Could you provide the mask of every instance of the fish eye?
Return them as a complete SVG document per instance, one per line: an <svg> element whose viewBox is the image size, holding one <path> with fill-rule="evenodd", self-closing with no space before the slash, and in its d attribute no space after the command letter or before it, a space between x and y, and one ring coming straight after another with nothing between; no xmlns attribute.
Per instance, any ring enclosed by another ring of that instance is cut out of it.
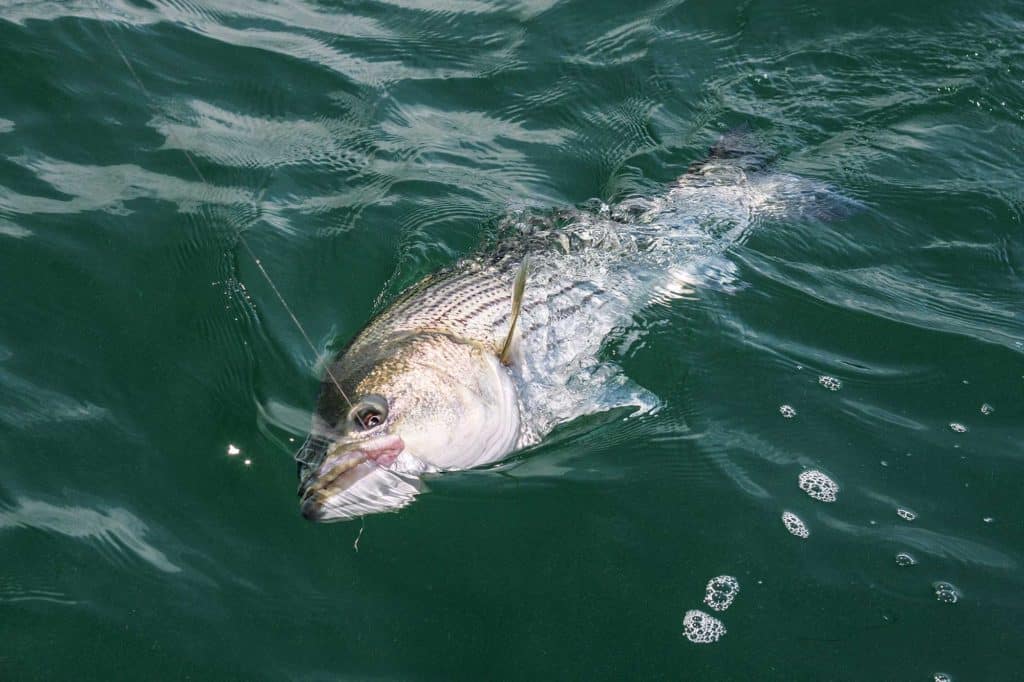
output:
<svg viewBox="0 0 1024 682"><path fill-rule="evenodd" d="M366 395L350 411L348 418L350 427L356 430L370 430L384 423L388 415L388 404L386 399L378 395Z"/></svg>

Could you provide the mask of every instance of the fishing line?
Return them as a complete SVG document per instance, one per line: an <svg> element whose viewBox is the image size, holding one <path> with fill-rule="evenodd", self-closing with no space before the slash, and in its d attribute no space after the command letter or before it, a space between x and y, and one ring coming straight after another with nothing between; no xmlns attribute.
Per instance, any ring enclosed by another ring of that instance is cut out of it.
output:
<svg viewBox="0 0 1024 682"><path fill-rule="evenodd" d="M366 516L364 514L361 518L362 523L359 531L354 541L353 547L357 554L359 550L359 542L362 536L365 529Z"/></svg>
<svg viewBox="0 0 1024 682"><path fill-rule="evenodd" d="M249 256L283 308L286 312L306 343L316 356L319 352L304 327L262 263L245 238L240 227L234 227L234 236ZM153 110L157 110L152 96L147 89L125 53L116 42L105 21L101 19L97 11L97 6L93 6L93 13L111 45L126 67L131 76ZM189 164L204 185L210 185L205 176L186 147L177 140L171 140L174 134L173 128L168 128L167 137L181 149ZM326 374L350 408L355 408L328 364ZM357 411L353 411L355 418L360 425L365 428L362 418ZM256 199L261 200L262 192Z"/></svg>

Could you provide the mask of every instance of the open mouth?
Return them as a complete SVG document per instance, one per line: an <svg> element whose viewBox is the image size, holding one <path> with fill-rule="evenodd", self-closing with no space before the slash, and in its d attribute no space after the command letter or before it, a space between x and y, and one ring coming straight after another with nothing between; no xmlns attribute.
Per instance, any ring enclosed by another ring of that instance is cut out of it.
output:
<svg viewBox="0 0 1024 682"><path fill-rule="evenodd" d="M394 465L404 450L404 443L399 436L387 435L356 443L336 442L331 445L319 466L304 477L298 491L302 513L307 519L321 521L354 518L370 513L400 508L408 504L419 490L418 480L387 469Z"/></svg>

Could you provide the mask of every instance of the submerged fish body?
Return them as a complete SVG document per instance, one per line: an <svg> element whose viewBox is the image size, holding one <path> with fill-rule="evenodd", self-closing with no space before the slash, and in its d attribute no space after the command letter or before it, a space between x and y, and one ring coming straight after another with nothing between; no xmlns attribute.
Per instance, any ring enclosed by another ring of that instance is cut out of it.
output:
<svg viewBox="0 0 1024 682"><path fill-rule="evenodd" d="M764 157L745 151L742 138L730 142L726 136L717 144L707 162L693 167L659 198L631 200L618 205L569 212L541 221L515 215L506 221L505 238L491 254L470 257L416 284L366 325L326 369L309 438L299 453L301 510L308 519L338 520L404 507L420 492L422 474L467 469L499 461L515 451L539 441L556 426L583 415L625 406L647 411L657 405L656 397L627 379L617 367L598 358L603 342L616 328L628 326L636 313L653 301L678 297L704 282L728 287L732 267L723 255L761 217L836 213L846 202L819 183L765 170ZM526 276L521 299L514 301L515 284Z"/></svg>

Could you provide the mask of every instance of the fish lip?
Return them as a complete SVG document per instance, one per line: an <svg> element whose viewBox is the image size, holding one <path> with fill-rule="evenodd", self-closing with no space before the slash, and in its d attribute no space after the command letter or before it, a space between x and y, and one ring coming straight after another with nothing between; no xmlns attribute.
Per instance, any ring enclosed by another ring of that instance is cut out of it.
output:
<svg viewBox="0 0 1024 682"><path fill-rule="evenodd" d="M301 503L300 511L304 518L313 522L331 523L352 520L368 515L389 512L396 512L412 503L417 495L426 489L420 478L370 464L362 464L365 471L346 488L325 496L312 496Z"/></svg>
<svg viewBox="0 0 1024 682"><path fill-rule="evenodd" d="M331 500L346 493L361 480L369 476L379 469L388 470L405 450L404 440L395 435L385 434L380 436L360 441L342 440L336 441L328 447L325 457L315 469L311 468L299 485L300 511L307 520L320 521L326 517L328 504Z"/></svg>
<svg viewBox="0 0 1024 682"><path fill-rule="evenodd" d="M316 500L308 499L301 502L300 507L300 513L306 520L316 522L323 520L326 515L325 507Z"/></svg>

